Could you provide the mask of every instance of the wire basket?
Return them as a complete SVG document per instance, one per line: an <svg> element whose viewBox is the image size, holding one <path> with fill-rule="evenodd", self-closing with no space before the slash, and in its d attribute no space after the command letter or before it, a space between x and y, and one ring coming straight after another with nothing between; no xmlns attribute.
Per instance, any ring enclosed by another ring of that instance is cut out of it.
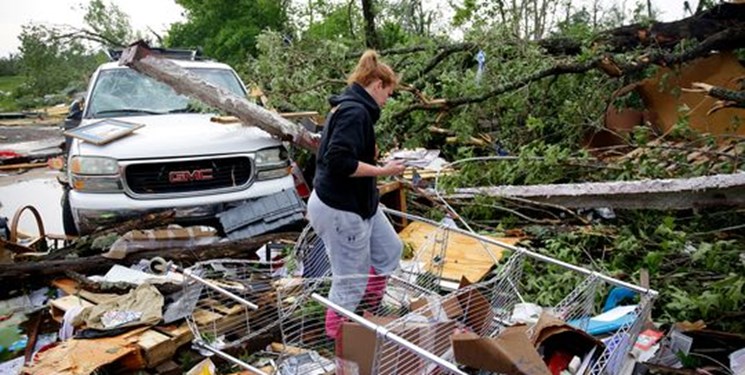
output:
<svg viewBox="0 0 745 375"><path fill-rule="evenodd" d="M197 263L189 269L190 273L199 277L205 281L188 278L184 288L185 299L191 299L192 313L185 317L194 336L217 349L223 349L238 346L261 335L269 335L274 330L278 332L278 311L276 302L277 298L273 285L277 278L273 276L271 268L264 264L252 261L223 259L206 261ZM217 286L251 303L242 303L231 296L208 286Z"/></svg>
<svg viewBox="0 0 745 375"><path fill-rule="evenodd" d="M432 322L429 318L422 320L409 313L413 302L437 298L437 294L396 276L371 278L367 274L341 277L297 278L293 288L285 288L279 295L282 307L280 317L284 349L279 364L279 374L371 373L389 374L394 373L404 374L415 373L427 366L434 368L439 365L417 355L417 350L437 358L446 366L453 366L448 360L449 341L441 339L450 335L455 326L453 322L448 322L446 318L439 330L430 330ZM385 293L378 298L365 296L353 312L333 303L324 297L330 289L332 280L343 285L351 290L381 282L386 284ZM378 353L388 348L404 348L410 352L399 361L376 362L371 355L369 361L343 361L336 357L353 355L344 351L344 347L350 348L350 342L356 347L365 348L357 354L364 356L364 352L370 349L366 345L373 345ZM342 328L343 333L333 339L328 330L328 315L330 310L339 312L345 322L364 322L372 325L356 325ZM302 366L296 365L298 356L304 358ZM393 341L390 335L398 335L401 340ZM415 327L425 329L421 332L415 331ZM388 328L396 326L392 331L385 333ZM411 343L408 347L402 346Z"/></svg>
<svg viewBox="0 0 745 375"><path fill-rule="evenodd" d="M385 209L388 215L429 223L434 228L427 243L415 252L411 265L386 280L387 288L381 304L374 306L365 305L364 301L355 310L335 304L325 298L332 280L326 268L321 277L297 280L297 290L293 291L290 304L285 304L280 313L284 346L291 357L299 353L316 360L308 360L307 373L300 367L293 367L294 374L322 373L334 367L342 372L355 364L338 360L339 342L344 343L344 337L335 341L326 335L324 313L329 308L360 324L362 330L356 333L363 336L365 329L376 337L371 362L362 364L364 373L431 373L435 368L442 373L464 373L454 361L450 340L453 332L471 332L483 337L496 338L505 328L516 324L516 307L525 305L532 298L540 299L543 310L577 328L588 331L594 323L592 318L602 310L604 296L616 286L633 293L634 305L622 321L603 342L602 350L593 357L584 374L616 374L634 343L657 295L655 291L643 288L518 247L504 244L492 239L419 217ZM501 260L498 267L485 280L448 292L440 282L444 265L453 261L448 254L448 237L454 234L471 237L478 244L471 250L489 252L492 258ZM307 228L296 248L299 265L313 265L312 270L324 270L325 252L319 250L319 239ZM564 291L557 300L548 301L526 276L527 267L539 272L553 268L552 273L562 272L562 285L551 286ZM367 274L347 277L348 284L369 282ZM527 335L532 335L535 321L528 321ZM503 249L504 254L493 254L493 245Z"/></svg>

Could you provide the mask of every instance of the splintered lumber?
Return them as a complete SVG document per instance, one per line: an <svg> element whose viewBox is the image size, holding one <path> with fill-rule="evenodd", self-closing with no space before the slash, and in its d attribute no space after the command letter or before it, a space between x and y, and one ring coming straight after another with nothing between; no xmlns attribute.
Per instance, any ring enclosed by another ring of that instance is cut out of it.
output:
<svg viewBox="0 0 745 375"><path fill-rule="evenodd" d="M0 170L6 170L25 169L38 168L47 167L47 162L42 162L44 163L38 162L40 163L23 163L7 165L0 165Z"/></svg>
<svg viewBox="0 0 745 375"><path fill-rule="evenodd" d="M50 314L53 319L58 322L62 323L65 312L69 310L74 307L79 307L83 308L90 307L94 306L94 304L78 296L74 295L69 295L50 301Z"/></svg>
<svg viewBox="0 0 745 375"><path fill-rule="evenodd" d="M193 338L186 322L179 325L157 326L144 332L136 337L136 345L137 350L121 359L121 365L129 369L153 368L173 357L176 351L180 346L189 342ZM69 295L50 301L50 308L53 319L61 323L66 311L77 306L85 308L107 301L113 295L92 293L81 290L79 285L72 279L59 279L54 281L52 285L71 295Z"/></svg>
<svg viewBox="0 0 745 375"><path fill-rule="evenodd" d="M320 139L301 126L286 119L274 112L270 111L224 89L210 83L189 72L175 63L154 54L146 43L140 41L131 45L124 50L119 61L120 65L125 65L145 75L168 85L180 94L196 98L209 105L224 111L240 119L244 124L253 125L283 140L292 142L313 152L317 150Z"/></svg>
<svg viewBox="0 0 745 375"><path fill-rule="evenodd" d="M177 348L193 340L193 335L189 327L187 322L183 321L177 325L176 323L168 325L160 325L153 328L155 330L169 336L173 340L174 344Z"/></svg>
<svg viewBox="0 0 745 375"><path fill-rule="evenodd" d="M122 366L129 369L152 368L170 359L176 352L177 347L171 338L153 329L149 329L141 334L137 343L138 350L122 359Z"/></svg>
<svg viewBox="0 0 745 375"><path fill-rule="evenodd" d="M452 193L444 196L449 199L468 199L480 195L509 198L514 197L571 208L585 208L606 207L626 209L683 209L718 206L745 206L745 173L733 173L682 179L665 179L607 182L558 184L523 186L505 186L458 188Z"/></svg>
<svg viewBox="0 0 745 375"><path fill-rule="evenodd" d="M244 259L251 256L255 250L267 243L283 239L294 240L299 236L295 232L263 235L242 240L189 247L144 249L138 252L130 254L123 260L112 260L99 255L69 259L28 262L22 262L10 264L0 264L0 281L6 290L27 281L41 281L64 275L66 270L88 275L99 272L105 272L115 264L127 265L136 263L142 259L150 259L157 256L182 264L191 263L207 259L224 258Z"/></svg>
<svg viewBox="0 0 745 375"><path fill-rule="evenodd" d="M136 351L136 343L140 334L148 328L137 328L133 330L118 336L95 339L70 339L48 350L39 353L35 362L22 370L26 373L41 375L86 374L93 373L102 366L112 363Z"/></svg>
<svg viewBox="0 0 745 375"><path fill-rule="evenodd" d="M503 249L493 244L482 243L476 239L459 233L449 232L443 264L442 279L459 281L463 276L470 280L481 280L495 265L495 260L501 260ZM415 259L426 264L423 269L431 269L434 257L439 251L435 239L438 230L444 230L428 223L420 222L412 222L398 234L404 243L412 246L415 251ZM495 240L510 245L515 245L521 238L503 238L489 237Z"/></svg>

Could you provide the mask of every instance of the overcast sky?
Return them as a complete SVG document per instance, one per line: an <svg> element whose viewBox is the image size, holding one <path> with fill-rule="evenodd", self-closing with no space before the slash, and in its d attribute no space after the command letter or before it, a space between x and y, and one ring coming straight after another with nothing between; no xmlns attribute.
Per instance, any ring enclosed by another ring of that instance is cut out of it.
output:
<svg viewBox="0 0 745 375"><path fill-rule="evenodd" d="M88 0L0 0L0 56L6 56L11 53L16 53L19 45L18 36L21 31L21 26L27 23L81 25L84 11L80 10L81 4L87 4ZM172 0L109 0L130 16L130 22L135 29L146 31L148 27L160 33L168 29L169 24L183 19L182 14L183 9ZM678 19L683 17L683 0L652 0L653 6L661 11L661 19L666 21ZM610 4L624 0L603 0L603 4ZM694 9L699 0L691 0L690 4ZM626 0L629 9L636 0Z"/></svg>
<svg viewBox="0 0 745 375"><path fill-rule="evenodd" d="M87 4L89 0L0 0L0 56L6 56L10 53L16 53L19 46L18 36L21 31L21 26L30 22L45 24L53 24L82 25L84 12L81 8L82 4ZM130 21L134 29L146 31L148 27L161 34L166 30L171 23L182 20L182 13L183 9L172 0L106 0L107 3L113 3L130 16Z"/></svg>

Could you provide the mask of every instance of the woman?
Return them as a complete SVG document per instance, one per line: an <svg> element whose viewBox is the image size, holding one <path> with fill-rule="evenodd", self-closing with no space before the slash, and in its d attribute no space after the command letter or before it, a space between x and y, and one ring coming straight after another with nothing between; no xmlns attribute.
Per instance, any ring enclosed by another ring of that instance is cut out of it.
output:
<svg viewBox="0 0 745 375"><path fill-rule="evenodd" d="M326 122L318 152L314 188L308 203L308 218L314 230L322 240L329 256L333 277L329 300L353 312L362 301L373 307L380 303L385 289L386 278L398 265L402 250L402 244L391 224L380 210L376 179L380 176L390 176L402 173L405 167L402 162L392 161L381 167L376 165L377 152L375 135L373 127L379 118L382 108L398 83L398 77L388 65L379 61L377 52L369 50L364 53L348 80L348 86L342 94L331 98L330 102L333 107ZM343 318L330 308L326 314L326 335L336 340ZM370 273L367 283L359 281L359 277L345 277Z"/></svg>

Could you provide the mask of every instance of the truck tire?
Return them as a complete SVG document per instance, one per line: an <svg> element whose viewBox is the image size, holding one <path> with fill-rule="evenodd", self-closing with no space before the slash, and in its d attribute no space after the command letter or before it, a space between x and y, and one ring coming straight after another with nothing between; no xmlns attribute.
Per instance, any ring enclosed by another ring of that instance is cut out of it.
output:
<svg viewBox="0 0 745 375"><path fill-rule="evenodd" d="M63 186L63 193L61 198L62 214L63 228L66 235L73 236L78 236L78 231L75 225L69 200L69 196L70 186Z"/></svg>

